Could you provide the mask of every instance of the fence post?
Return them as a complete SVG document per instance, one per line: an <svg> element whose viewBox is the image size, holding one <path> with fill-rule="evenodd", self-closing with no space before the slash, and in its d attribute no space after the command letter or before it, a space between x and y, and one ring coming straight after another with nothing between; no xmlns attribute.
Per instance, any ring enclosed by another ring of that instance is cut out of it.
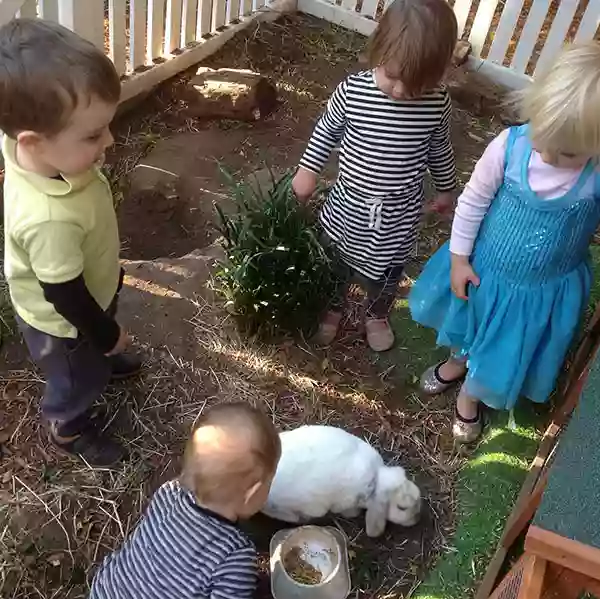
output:
<svg viewBox="0 0 600 599"><path fill-rule="evenodd" d="M129 34L130 66L132 71L146 64L146 37L147 15L147 4L146 0L130 0L129 27Z"/></svg>
<svg viewBox="0 0 600 599"><path fill-rule="evenodd" d="M25 0L21 7L19 11L19 17L24 18L37 18L38 14L37 13L37 0Z"/></svg>
<svg viewBox="0 0 600 599"><path fill-rule="evenodd" d="M58 0L58 14L60 23L96 45L100 49L104 50L104 0L86 0L83 2L80 0Z"/></svg>
<svg viewBox="0 0 600 599"><path fill-rule="evenodd" d="M126 0L109 0L109 19L110 39L109 54L119 75L125 74L126 70L126 48L127 44L126 21Z"/></svg>
<svg viewBox="0 0 600 599"><path fill-rule="evenodd" d="M57 0L40 0L39 4L40 14L40 18L53 21L58 22L59 18L58 11L58 4Z"/></svg>

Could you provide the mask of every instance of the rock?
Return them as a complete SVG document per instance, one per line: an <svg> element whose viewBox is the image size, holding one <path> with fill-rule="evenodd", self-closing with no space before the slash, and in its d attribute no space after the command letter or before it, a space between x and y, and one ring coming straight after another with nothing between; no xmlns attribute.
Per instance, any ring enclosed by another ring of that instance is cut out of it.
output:
<svg viewBox="0 0 600 599"><path fill-rule="evenodd" d="M264 118L274 111L277 105L277 92L275 86L267 79L258 73L246 70L228 69L221 69L215 70L203 67L198 70L196 76L190 80L186 97L188 101L188 111L193 117L209 119L229 119L245 121L254 121Z"/></svg>

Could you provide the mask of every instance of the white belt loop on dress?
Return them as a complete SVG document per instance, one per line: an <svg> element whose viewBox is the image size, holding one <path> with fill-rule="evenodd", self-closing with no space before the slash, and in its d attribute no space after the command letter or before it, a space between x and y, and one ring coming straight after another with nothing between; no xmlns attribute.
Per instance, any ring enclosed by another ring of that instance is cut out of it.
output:
<svg viewBox="0 0 600 599"><path fill-rule="evenodd" d="M381 229L382 220L382 216L383 202L382 198L367 198L366 202L369 207L369 228L378 231Z"/></svg>

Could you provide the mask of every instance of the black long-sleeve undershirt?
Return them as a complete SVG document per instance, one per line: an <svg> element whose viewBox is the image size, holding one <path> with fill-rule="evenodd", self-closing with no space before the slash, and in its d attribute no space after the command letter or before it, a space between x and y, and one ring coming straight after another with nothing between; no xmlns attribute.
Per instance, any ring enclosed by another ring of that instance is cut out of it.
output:
<svg viewBox="0 0 600 599"><path fill-rule="evenodd" d="M57 312L70 323L97 348L104 354L109 353L117 344L120 334L120 328L115 319L108 313L103 310L90 293L86 285L82 274L76 278L65 283L53 284L40 282L46 301L52 304Z"/></svg>

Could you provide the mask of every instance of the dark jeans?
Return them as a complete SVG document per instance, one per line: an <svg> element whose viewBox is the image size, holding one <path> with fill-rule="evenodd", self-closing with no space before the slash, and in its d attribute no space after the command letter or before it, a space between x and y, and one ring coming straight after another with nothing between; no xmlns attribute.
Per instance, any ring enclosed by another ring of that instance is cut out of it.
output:
<svg viewBox="0 0 600 599"><path fill-rule="evenodd" d="M30 326L17 316L18 325L28 348L32 359L42 372L46 380L46 386L42 400L41 409L43 417L51 421L70 422L88 411L104 391L111 377L111 367L109 359L85 338L80 336L76 339L54 337ZM116 313L116 300L108 311L112 314Z"/></svg>

